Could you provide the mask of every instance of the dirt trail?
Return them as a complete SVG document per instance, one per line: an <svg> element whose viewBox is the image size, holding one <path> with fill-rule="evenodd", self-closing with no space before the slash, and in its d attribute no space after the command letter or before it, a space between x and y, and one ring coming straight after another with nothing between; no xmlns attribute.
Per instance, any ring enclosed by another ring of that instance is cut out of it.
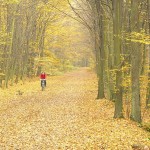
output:
<svg viewBox="0 0 150 150"><path fill-rule="evenodd" d="M45 91L41 91L39 88L39 81L30 83L26 85L28 90L23 95L17 96L14 95L12 100L6 101L0 104L0 150L71 150L130 150L132 144L150 144L148 137L148 133L139 128L133 123L126 120L117 120L113 119L114 104L106 100L95 100L96 94L96 76L85 69L73 72L74 73L69 73L64 76L54 77L49 77L47 83L47 87Z"/></svg>

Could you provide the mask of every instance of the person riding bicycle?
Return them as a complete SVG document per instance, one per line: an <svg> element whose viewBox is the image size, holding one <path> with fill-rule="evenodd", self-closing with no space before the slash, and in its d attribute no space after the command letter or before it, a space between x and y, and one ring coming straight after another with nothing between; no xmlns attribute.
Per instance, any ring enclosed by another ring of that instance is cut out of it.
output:
<svg viewBox="0 0 150 150"><path fill-rule="evenodd" d="M46 73L44 72L43 71L40 75L41 83L41 87L42 85L42 80L44 80L45 84L45 88L46 86Z"/></svg>

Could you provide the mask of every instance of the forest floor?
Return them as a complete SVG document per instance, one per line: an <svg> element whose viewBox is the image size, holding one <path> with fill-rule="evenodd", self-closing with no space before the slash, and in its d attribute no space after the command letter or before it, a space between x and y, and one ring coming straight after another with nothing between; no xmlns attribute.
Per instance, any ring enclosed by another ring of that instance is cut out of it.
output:
<svg viewBox="0 0 150 150"><path fill-rule="evenodd" d="M97 80L95 74L85 69L80 70L65 74L64 76L48 77L46 90L41 92L39 80L27 82L23 85L18 85L5 90L0 91L1 96L0 99L0 150L130 150L133 144L150 145L150 134L141 128L137 126L137 124L127 119L113 119L114 103L107 100L95 100L97 93ZM18 90L24 93L19 95L18 94Z"/></svg>

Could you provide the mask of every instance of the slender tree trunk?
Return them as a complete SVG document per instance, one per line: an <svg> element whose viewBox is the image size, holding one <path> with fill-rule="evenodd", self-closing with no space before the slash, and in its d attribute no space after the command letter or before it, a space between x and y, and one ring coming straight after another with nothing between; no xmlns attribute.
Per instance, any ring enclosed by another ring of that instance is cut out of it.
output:
<svg viewBox="0 0 150 150"><path fill-rule="evenodd" d="M140 44L138 43L132 42L131 45L132 45L131 64L131 75L132 91L132 95L131 112L131 119L137 122L141 122L141 113L140 96L140 83L139 79L140 75ZM140 31L139 20L139 6L140 0L132 0L131 3L131 23L132 21L131 27L131 31L134 32L138 32Z"/></svg>
<svg viewBox="0 0 150 150"><path fill-rule="evenodd" d="M40 37L39 44L40 58L43 58L44 56L44 41L45 37L44 39L45 36L46 26L44 25L41 32ZM41 65L40 67L39 65L37 72L37 76L41 73L42 69Z"/></svg>
<svg viewBox="0 0 150 150"><path fill-rule="evenodd" d="M104 89L104 44L103 39L104 41L103 37L104 39L103 34L104 36L103 29L103 11L101 5L101 1L97 0L95 0L97 16L97 21L98 37L98 44L97 42L98 46L98 53L99 61L97 62L99 67L98 70L99 68L98 75L98 92L97 99L101 99L105 98Z"/></svg>
<svg viewBox="0 0 150 150"><path fill-rule="evenodd" d="M149 82L148 83L146 97L146 108L150 108L150 72L148 72L148 80ZM149 35L150 33L150 0L147 0L147 12L148 10L147 19L147 23L148 21L147 26L148 30L147 31ZM146 51L149 51L147 52L148 56L148 68L150 71L150 47L148 44Z"/></svg>
<svg viewBox="0 0 150 150"><path fill-rule="evenodd" d="M12 63L11 63L14 58L12 58L12 54L13 40L14 35L15 21L15 17L13 16L11 11L14 10L12 11L16 11L16 8L14 7L10 4L10 6L8 3L7 8L7 34L9 35L11 32L11 37L10 41L6 41L9 42L10 42L10 46L7 46L6 48L8 59L6 63L5 78L5 87L8 87L8 80L9 82L11 72L10 71L12 70L10 70ZM8 42L7 44L9 45Z"/></svg>
<svg viewBox="0 0 150 150"><path fill-rule="evenodd" d="M116 89L115 94L116 92L115 97L115 107L114 118L122 118L123 116L123 110L122 93L122 74L120 66L119 68L121 61L121 37L122 21L121 19L122 15L122 5L123 1L121 0L113 0L113 22L114 26L113 24L114 36L114 42L115 58L115 65L117 69L116 70Z"/></svg>
<svg viewBox="0 0 150 150"><path fill-rule="evenodd" d="M150 72L148 72L148 82L146 96L146 108L150 108ZM150 46L149 47L148 45L146 50L149 52L147 52L148 56L147 54L148 58L148 70L150 70Z"/></svg>

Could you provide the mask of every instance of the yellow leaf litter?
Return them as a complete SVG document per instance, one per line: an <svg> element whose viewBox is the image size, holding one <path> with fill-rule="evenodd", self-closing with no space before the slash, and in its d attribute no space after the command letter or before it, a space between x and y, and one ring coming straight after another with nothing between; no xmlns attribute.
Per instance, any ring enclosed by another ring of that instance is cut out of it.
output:
<svg viewBox="0 0 150 150"><path fill-rule="evenodd" d="M150 137L149 133L138 127L137 124L125 119L113 119L114 105L113 103L107 100L95 100L97 93L97 80L95 74L85 69L82 69L77 71L69 73L63 76L52 77L48 77L46 91L41 91L39 80L31 82L27 82L23 85L18 85L5 90L0 91L1 96L0 101L0 150L131 150L133 144L150 145L149 137ZM19 90L24 93L18 96L17 92Z"/></svg>

